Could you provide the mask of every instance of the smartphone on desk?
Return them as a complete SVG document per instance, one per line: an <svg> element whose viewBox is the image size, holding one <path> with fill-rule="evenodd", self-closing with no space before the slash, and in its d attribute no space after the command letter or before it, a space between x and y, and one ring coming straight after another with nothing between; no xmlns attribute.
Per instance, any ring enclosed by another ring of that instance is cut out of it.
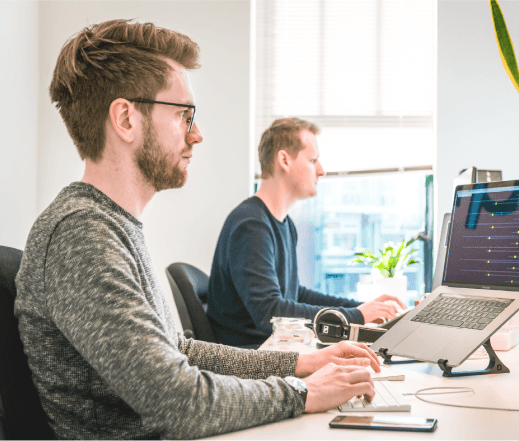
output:
<svg viewBox="0 0 519 441"><path fill-rule="evenodd" d="M365 429L372 430L412 431L413 432L433 432L437 426L437 420L425 418L417 417L389 416L370 416L342 415L334 418L329 424L331 428Z"/></svg>

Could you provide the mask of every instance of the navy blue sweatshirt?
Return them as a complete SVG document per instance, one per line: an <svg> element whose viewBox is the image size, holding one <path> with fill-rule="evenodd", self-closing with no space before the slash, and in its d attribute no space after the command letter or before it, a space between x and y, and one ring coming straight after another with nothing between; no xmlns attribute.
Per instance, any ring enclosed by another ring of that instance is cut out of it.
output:
<svg viewBox="0 0 519 441"><path fill-rule="evenodd" d="M281 223L271 213L260 198L253 196L240 204L226 219L217 244L210 275L207 313L218 341L226 345L258 347L273 333L270 321L273 316L313 318L322 307L336 307L344 313L350 323L364 324L363 314L355 307L361 304L355 301L323 294L299 285L296 250L297 238L297 231L289 215Z"/></svg>

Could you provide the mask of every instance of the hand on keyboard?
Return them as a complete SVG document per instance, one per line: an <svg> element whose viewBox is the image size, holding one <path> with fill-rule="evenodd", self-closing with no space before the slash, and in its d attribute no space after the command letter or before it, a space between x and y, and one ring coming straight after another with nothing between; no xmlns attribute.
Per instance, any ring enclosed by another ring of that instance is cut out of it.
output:
<svg viewBox="0 0 519 441"><path fill-rule="evenodd" d="M370 302L363 303L356 308L360 310L364 317L365 323L369 323L381 318L387 320L394 318L397 314L398 308L388 302L394 302L397 306L403 310L407 309L401 300L394 296L385 294Z"/></svg>
<svg viewBox="0 0 519 441"><path fill-rule="evenodd" d="M308 393L305 408L306 413L321 412L334 409L355 397L362 396L369 402L375 397L374 384L369 373L366 369L354 366L341 366L331 363L304 379L308 389Z"/></svg>
<svg viewBox="0 0 519 441"><path fill-rule="evenodd" d="M364 367L371 366L375 372L380 372L380 362L376 354L363 343L355 342L348 342L342 341L321 350L312 352L308 354L301 354L296 365L295 375L299 377L304 377L315 372L329 363L345 366L357 366Z"/></svg>
<svg viewBox="0 0 519 441"><path fill-rule="evenodd" d="M383 302L396 308L396 316L400 315L405 309L400 306L396 301L391 300Z"/></svg>

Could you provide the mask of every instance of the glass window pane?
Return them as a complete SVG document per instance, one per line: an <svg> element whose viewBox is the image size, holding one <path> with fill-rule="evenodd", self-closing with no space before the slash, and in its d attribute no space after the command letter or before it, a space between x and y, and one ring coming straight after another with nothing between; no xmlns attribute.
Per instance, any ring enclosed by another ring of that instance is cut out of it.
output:
<svg viewBox="0 0 519 441"><path fill-rule="evenodd" d="M425 173L400 173L366 177L321 178L318 185L318 195L311 199L297 202L289 212L298 230L298 258L300 282L304 286L330 294L349 297L363 301L357 294L357 283L360 281L364 283L372 281L371 268L363 264L352 263L354 253L366 248L376 252L387 242L398 242L409 239L425 229ZM402 274L408 276L408 287L407 300L410 304L424 292L424 265L413 265L406 268ZM418 249L417 257L424 261L424 247L422 242L417 241L412 245Z"/></svg>

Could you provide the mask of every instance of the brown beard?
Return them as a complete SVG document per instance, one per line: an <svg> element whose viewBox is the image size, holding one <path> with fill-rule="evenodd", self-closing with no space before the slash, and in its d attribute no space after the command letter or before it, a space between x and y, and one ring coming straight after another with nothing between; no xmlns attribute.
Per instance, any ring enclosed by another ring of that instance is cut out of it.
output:
<svg viewBox="0 0 519 441"><path fill-rule="evenodd" d="M142 145L135 151L134 158L134 162L139 169L145 181L152 186L157 192L168 189L177 188L181 188L185 183L187 179L187 170L181 170L179 166L180 156L177 158L174 153L166 153L157 140L156 132L152 126L151 122L151 118L144 118L144 132Z"/></svg>

